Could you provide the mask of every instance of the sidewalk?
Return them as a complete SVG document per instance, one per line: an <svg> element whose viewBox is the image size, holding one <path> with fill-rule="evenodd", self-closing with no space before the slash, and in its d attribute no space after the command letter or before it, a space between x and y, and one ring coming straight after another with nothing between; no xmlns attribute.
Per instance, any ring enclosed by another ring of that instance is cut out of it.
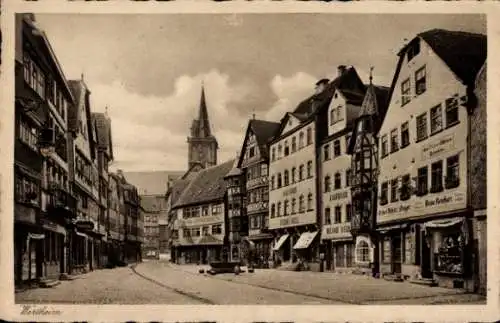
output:
<svg viewBox="0 0 500 323"><path fill-rule="evenodd" d="M373 278L368 276L349 274L341 274L329 272L300 272L282 271L275 269L255 269L255 273L248 273L244 266L245 272L239 275L229 274L222 274L210 277L228 281L301 294L358 304L443 304L464 303L485 304L486 300L484 296L473 294L467 294L460 290L418 285L407 282L396 282ZM170 263L165 265L173 269L197 275L207 275L206 270L210 267L206 265L178 265ZM201 268L205 270L205 274L198 273Z"/></svg>

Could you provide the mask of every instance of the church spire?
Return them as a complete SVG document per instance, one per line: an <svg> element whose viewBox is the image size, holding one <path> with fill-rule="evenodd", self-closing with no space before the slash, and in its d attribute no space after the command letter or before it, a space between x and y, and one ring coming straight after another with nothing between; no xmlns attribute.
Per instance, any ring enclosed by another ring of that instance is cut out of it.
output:
<svg viewBox="0 0 500 323"><path fill-rule="evenodd" d="M205 92L204 87L204 83L202 82L201 96L199 110L198 122L199 122L200 131L199 133L200 137L207 137L211 136L211 132L206 103Z"/></svg>

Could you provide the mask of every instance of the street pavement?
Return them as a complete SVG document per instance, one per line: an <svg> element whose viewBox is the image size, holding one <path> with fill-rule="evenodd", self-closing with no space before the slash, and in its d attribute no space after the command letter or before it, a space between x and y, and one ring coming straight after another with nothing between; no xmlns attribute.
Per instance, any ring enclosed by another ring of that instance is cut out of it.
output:
<svg viewBox="0 0 500 323"><path fill-rule="evenodd" d="M360 275L344 274L282 271L271 269L256 269L254 273L208 275L197 272L201 268L207 270L207 266L177 265L160 261L149 261L128 267L99 270L78 276L77 280L61 282L57 287L43 289L34 289L16 293L16 303L75 303L98 304L218 304L222 305L237 304L260 304L279 305L300 304L304 305L329 304L392 304L396 305L413 304L485 304L485 298L478 295L461 293L457 290L416 285L405 282L392 282Z"/></svg>

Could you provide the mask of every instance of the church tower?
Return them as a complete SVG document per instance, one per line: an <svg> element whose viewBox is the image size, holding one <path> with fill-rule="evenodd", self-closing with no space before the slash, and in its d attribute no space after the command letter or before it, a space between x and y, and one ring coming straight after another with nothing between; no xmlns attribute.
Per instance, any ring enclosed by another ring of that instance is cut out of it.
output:
<svg viewBox="0 0 500 323"><path fill-rule="evenodd" d="M200 101L198 118L193 120L190 131L190 135L187 140L188 144L188 169L197 164L199 164L204 168L215 166L217 163L217 158L218 142L211 132L206 103L204 88L202 83L201 97Z"/></svg>

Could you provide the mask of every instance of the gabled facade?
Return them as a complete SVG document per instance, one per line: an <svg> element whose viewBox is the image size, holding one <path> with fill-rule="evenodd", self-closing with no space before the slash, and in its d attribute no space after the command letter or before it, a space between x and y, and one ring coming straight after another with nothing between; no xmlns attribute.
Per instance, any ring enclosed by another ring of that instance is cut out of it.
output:
<svg viewBox="0 0 500 323"><path fill-rule="evenodd" d="M269 183L268 179L269 161L269 156L267 143L272 137L280 125L279 123L271 122L261 120L251 119L248 124L245 137L238 162L238 167L243 171L243 186L246 192L246 196L244 210L248 225L248 238L255 244L255 253L251 256L253 264L258 267L263 267L267 266L268 261L271 256L271 244L273 239L273 235L269 233Z"/></svg>
<svg viewBox="0 0 500 323"><path fill-rule="evenodd" d="M377 224L381 237L380 247L381 273L404 277L434 280L443 286L457 286L470 290L475 289L471 227L471 212L470 167L471 163L470 130L470 112L475 108L474 81L486 58L486 36L468 33L442 30L431 30L418 35L399 52L399 60L392 86L389 107L379 133L379 202L377 216Z"/></svg>

